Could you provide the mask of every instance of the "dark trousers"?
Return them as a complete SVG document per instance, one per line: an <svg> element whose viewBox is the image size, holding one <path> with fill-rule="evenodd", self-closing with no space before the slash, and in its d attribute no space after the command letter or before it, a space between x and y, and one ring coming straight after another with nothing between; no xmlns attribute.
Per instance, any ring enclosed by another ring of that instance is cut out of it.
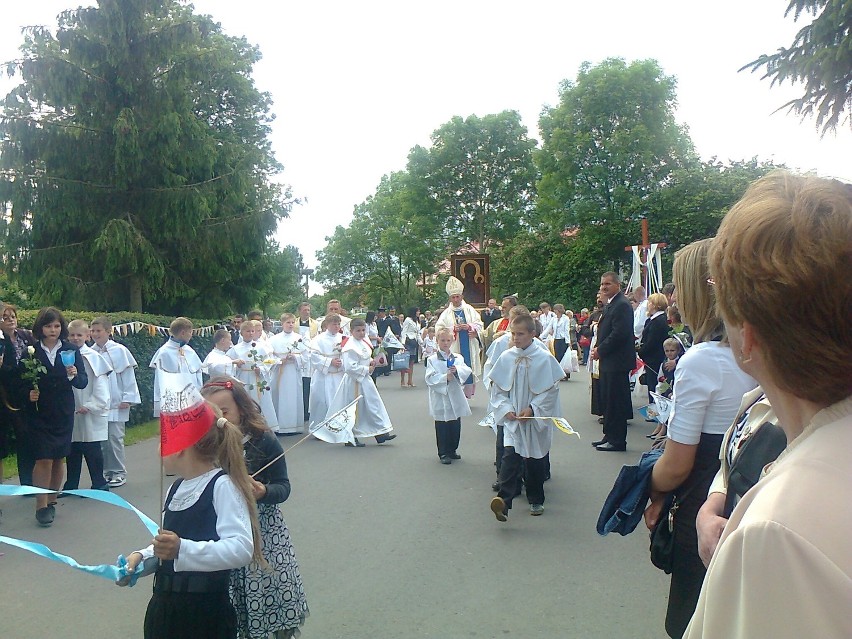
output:
<svg viewBox="0 0 852 639"><path fill-rule="evenodd" d="M626 443L627 427L627 420L632 417L632 407L629 380L629 371L620 371L616 372L601 372L599 379L599 388L603 406L603 432L605 440L615 445L622 445Z"/></svg>
<svg viewBox="0 0 852 639"><path fill-rule="evenodd" d="M545 499L543 486L546 474L546 466L547 462L545 457L539 459L522 457L516 453L514 447L506 446L500 467L498 496L502 498L506 504L507 508L511 509L512 499L520 493L522 479L525 483L527 499L530 504L543 504Z"/></svg>
<svg viewBox="0 0 852 639"><path fill-rule="evenodd" d="M443 457L456 453L460 440L461 422L459 417L457 419L449 421L435 421L436 440L438 456Z"/></svg>
<svg viewBox="0 0 852 639"><path fill-rule="evenodd" d="M504 446L503 442L504 438L504 425L497 425L497 432L495 444L495 451L496 455L495 462L496 473L499 479L502 460L504 453Z"/></svg>
<svg viewBox="0 0 852 639"><path fill-rule="evenodd" d="M556 359L561 363L564 356L568 349L568 345L566 339L554 339L554 350Z"/></svg>
<svg viewBox="0 0 852 639"><path fill-rule="evenodd" d="M16 412L9 411L8 413L15 435L15 446L19 478L20 485L34 486L32 475L35 462L35 457L31 448L30 439L28 435L26 421L23 415L25 411L21 410Z"/></svg>
<svg viewBox="0 0 852 639"><path fill-rule="evenodd" d="M310 395L311 377L302 377L303 391L303 399L304 421L308 422L309 418L309 401Z"/></svg>
<svg viewBox="0 0 852 639"><path fill-rule="evenodd" d="M104 466L101 442L71 442L71 453L66 457L67 477L63 490L69 490L78 489L80 479L83 457L85 459L92 483L92 488L97 489L105 487L107 483L104 478Z"/></svg>

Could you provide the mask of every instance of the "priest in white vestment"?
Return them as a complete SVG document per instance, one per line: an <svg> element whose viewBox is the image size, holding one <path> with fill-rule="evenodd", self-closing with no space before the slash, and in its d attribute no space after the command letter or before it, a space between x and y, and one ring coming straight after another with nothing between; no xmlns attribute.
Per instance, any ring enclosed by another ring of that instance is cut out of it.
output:
<svg viewBox="0 0 852 639"><path fill-rule="evenodd" d="M449 297L449 305L441 314L436 324L436 332L443 328L447 328L454 332L455 337L451 349L453 353L461 354L465 362L469 364L472 372L464 382L465 397L472 397L475 390L475 382L480 378L482 369L480 352L482 347L480 334L483 330L483 324L479 313L462 299L463 287L462 282L451 275L446 286L446 291Z"/></svg>

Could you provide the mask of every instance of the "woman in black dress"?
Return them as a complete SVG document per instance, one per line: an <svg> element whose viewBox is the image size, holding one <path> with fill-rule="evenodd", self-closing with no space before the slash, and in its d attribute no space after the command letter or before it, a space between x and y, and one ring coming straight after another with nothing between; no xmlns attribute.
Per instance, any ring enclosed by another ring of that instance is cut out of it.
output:
<svg viewBox="0 0 852 639"><path fill-rule="evenodd" d="M40 373L37 380L38 388L28 390L27 421L29 446L35 460L33 471L33 481L35 486L58 491L62 484L64 472L63 459L70 454L75 405L72 387L83 389L88 385L88 379L79 349L67 341L68 333L67 323L59 309L48 307L40 310L33 326L33 335L38 341L28 354L28 358L38 361L45 369L47 373ZM37 494L36 499L36 521L43 526L51 526L55 517L55 494ZM71 352L72 356L62 356L62 352ZM69 365L62 362L67 357Z"/></svg>

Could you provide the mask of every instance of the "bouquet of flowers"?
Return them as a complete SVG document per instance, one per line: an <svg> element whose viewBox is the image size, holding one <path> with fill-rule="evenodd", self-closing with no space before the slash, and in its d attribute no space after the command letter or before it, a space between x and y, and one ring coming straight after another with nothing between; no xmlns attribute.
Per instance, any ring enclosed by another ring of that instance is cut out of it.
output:
<svg viewBox="0 0 852 639"><path fill-rule="evenodd" d="M47 374L47 370L43 363L35 357L35 346L29 345L26 350L28 357L23 359L21 363L25 370L21 374L21 378L31 384L33 390L39 391L39 377ZM36 408L38 411L38 406L36 403Z"/></svg>

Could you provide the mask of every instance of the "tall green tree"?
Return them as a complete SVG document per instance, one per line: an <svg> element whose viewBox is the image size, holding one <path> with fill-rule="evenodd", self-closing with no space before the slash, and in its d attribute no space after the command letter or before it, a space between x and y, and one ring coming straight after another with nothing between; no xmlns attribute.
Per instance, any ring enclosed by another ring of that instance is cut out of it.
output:
<svg viewBox="0 0 852 639"><path fill-rule="evenodd" d="M536 141L529 138L527 130L516 111L505 111L480 117L473 115L463 119L457 115L432 133L432 146L427 149L418 145L409 153L408 170L413 179L421 181L445 220L442 236L450 253L475 242L483 253L493 244L510 239L521 229L532 207L535 189L535 171L533 156Z"/></svg>
<svg viewBox="0 0 852 639"><path fill-rule="evenodd" d="M566 229L579 229L576 239L588 248L587 259L594 270L613 268L628 260L623 248L639 241L636 222L647 212L647 199L665 184L673 171L696 160L687 131L675 121L676 82L674 77L665 75L655 60L628 62L620 59L608 59L596 66L584 62L575 81L563 81L558 106L546 109L539 120L544 143L536 156L540 177L538 184L538 204L542 224L558 235Z"/></svg>
<svg viewBox="0 0 852 639"><path fill-rule="evenodd" d="M779 109L787 108L803 117L815 116L817 128L822 128L822 135L837 128L846 113L845 120L852 126L852 3L847 0L790 0L784 16L792 15L796 22L803 13L815 16L814 21L800 29L789 48L781 47L773 54L763 54L739 70L749 69L753 72L763 67L765 72L761 79L771 79L771 86L786 82L805 84L803 95L784 104Z"/></svg>
<svg viewBox="0 0 852 639"><path fill-rule="evenodd" d="M327 246L316 254L320 263L315 276L333 294L349 304L363 302L374 308L382 301L402 308L422 302L424 277L436 272L439 261L445 257L443 242L440 237L443 219L437 214L435 204L427 195L422 184L405 172L397 172L383 177L374 195L356 207L349 227L338 226L332 236L326 238Z"/></svg>
<svg viewBox="0 0 852 639"><path fill-rule="evenodd" d="M40 26L27 29L20 59L7 65L23 82L6 96L0 121L0 199L12 202L6 239L10 271L39 301L63 306L207 314L256 304L262 287L255 265L275 247L267 240L289 208L289 192L271 179L281 168L273 157L269 139L271 98L257 89L250 74L261 53L244 39L226 36L212 18L193 14L192 6L173 0L100 0L98 6L61 13L56 31Z"/></svg>

